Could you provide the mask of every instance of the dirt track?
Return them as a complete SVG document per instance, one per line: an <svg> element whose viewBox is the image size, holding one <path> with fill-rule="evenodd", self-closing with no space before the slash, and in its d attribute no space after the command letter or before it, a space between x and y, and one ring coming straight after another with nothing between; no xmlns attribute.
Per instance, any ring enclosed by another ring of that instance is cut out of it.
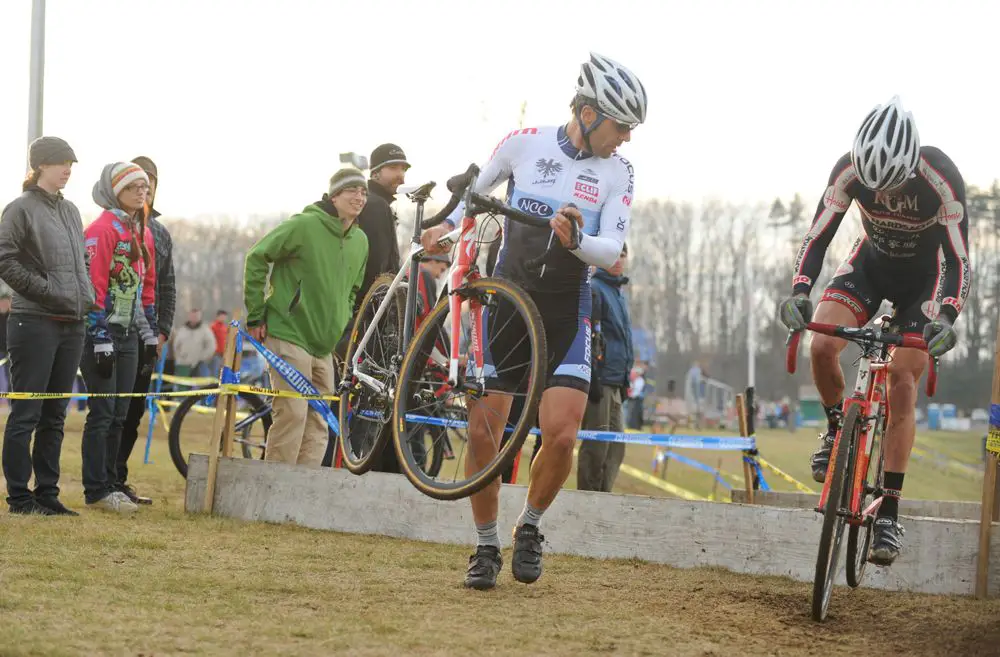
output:
<svg viewBox="0 0 1000 657"><path fill-rule="evenodd" d="M547 558L543 578L531 587L515 583L506 564L498 590L481 594L460 587L468 549L187 516L173 512L129 519L91 515L90 522L35 520L0 515L0 655L109 654L457 655L850 655L1000 655L1000 601L837 589L829 621L821 625L809 620L809 585L780 578L753 578L715 569L681 570L629 561L600 561L556 556Z"/></svg>

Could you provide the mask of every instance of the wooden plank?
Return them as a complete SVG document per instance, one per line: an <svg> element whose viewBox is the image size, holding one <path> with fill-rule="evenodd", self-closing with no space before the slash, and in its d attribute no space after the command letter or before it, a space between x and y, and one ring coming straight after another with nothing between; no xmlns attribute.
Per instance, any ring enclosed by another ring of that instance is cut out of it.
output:
<svg viewBox="0 0 1000 657"><path fill-rule="evenodd" d="M984 474L976 580L976 597L981 598L985 597L989 589L989 568L992 521L996 519L997 487L998 452L989 451ZM1000 403L1000 324L998 327L995 348L994 375L991 402L994 407ZM990 435L994 438L1000 432L1000 428L994 424L994 414L991 408Z"/></svg>
<svg viewBox="0 0 1000 657"><path fill-rule="evenodd" d="M816 545L822 517L814 511L570 490L562 491L543 518L546 552L601 558L635 559L681 567L713 566L750 574L787 576L803 582L813 581ZM474 524L467 501L441 502L422 495L401 475L373 472L358 477L343 469L316 468L237 458L219 460L215 514L244 520L293 524L316 529L397 537L439 543L470 545L475 541ZM930 593L972 595L975 582L978 520L948 520L903 517L907 531L905 553L891 568L868 567L864 587ZM501 539L509 546L510 532L523 507L526 486L502 485L499 513ZM192 455L187 483L187 509L200 502L205 485L208 457ZM1000 537L993 536L990 595L1000 594ZM455 563L455 578L464 573L464 563Z"/></svg>
<svg viewBox="0 0 1000 657"><path fill-rule="evenodd" d="M212 514L214 502L219 454L221 447L220 441L224 427L231 425L231 406L227 402L231 399L230 395L219 394L216 398L216 410L213 422L213 426L208 443L208 469L204 500L201 508L205 513ZM227 332L226 344L222 363L223 367L233 362L235 347L236 329L230 325ZM219 379L221 385L222 375L220 370Z"/></svg>
<svg viewBox="0 0 1000 657"><path fill-rule="evenodd" d="M899 510L901 515L916 517L926 517L948 519L980 520L981 502L974 502L951 500L924 500L903 497L900 501ZM794 492L755 490L753 503L761 505L788 508L815 509L818 503L819 495ZM734 489L730 493L732 503L748 503L743 489Z"/></svg>
<svg viewBox="0 0 1000 657"><path fill-rule="evenodd" d="M737 393L735 401L737 415L738 419L740 436L744 437L748 437L747 411L745 396ZM748 503L754 504L753 473L749 464L744 457L743 462L743 467L745 487Z"/></svg>

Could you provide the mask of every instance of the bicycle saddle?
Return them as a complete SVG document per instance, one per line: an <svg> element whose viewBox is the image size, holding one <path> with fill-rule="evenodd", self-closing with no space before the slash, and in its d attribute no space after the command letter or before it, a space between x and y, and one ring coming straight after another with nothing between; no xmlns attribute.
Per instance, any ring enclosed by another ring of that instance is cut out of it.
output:
<svg viewBox="0 0 1000 657"><path fill-rule="evenodd" d="M432 191L436 184L435 182L431 181L420 186L413 190L406 193L407 197L414 202L424 202L429 199Z"/></svg>

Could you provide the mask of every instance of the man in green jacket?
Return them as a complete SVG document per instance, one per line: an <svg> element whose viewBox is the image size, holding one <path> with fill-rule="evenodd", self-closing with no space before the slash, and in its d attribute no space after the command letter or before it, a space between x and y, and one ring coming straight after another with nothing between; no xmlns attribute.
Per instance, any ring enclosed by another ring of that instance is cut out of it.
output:
<svg viewBox="0 0 1000 657"><path fill-rule="evenodd" d="M244 299L247 310L247 326L250 334L309 379L321 394L332 394L334 376L332 352L351 318L356 295L363 281L368 252L368 239L355 221L367 202L367 186L362 171L349 167L340 170L331 178L329 192L321 200L281 223L251 248L245 259ZM266 461L319 466L325 453L329 434L325 420L309 408L305 399L274 397L272 409L273 424L267 438ZM293 390L280 374L273 373L271 379L275 389Z"/></svg>

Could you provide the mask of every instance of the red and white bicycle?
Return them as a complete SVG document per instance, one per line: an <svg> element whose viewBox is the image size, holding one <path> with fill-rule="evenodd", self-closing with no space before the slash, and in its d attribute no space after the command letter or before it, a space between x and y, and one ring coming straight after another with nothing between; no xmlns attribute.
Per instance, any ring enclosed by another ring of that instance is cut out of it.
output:
<svg viewBox="0 0 1000 657"><path fill-rule="evenodd" d="M884 438L889 409L887 390L888 367L893 346L926 350L926 342L920 337L895 333L888 330L890 316L884 315L875 321L873 326L860 328L809 322L807 330L848 340L862 348L853 393L844 400L844 419L835 439L825 481L816 510L824 515L815 572L811 616L819 622L826 618L834 582L838 573L838 560L845 527L848 531L846 580L850 587L859 587L863 577L871 544L874 520L883 498ZM789 332L786 362L788 373L795 373L800 332ZM937 377L937 360L931 357L925 392L930 396L934 394Z"/></svg>

